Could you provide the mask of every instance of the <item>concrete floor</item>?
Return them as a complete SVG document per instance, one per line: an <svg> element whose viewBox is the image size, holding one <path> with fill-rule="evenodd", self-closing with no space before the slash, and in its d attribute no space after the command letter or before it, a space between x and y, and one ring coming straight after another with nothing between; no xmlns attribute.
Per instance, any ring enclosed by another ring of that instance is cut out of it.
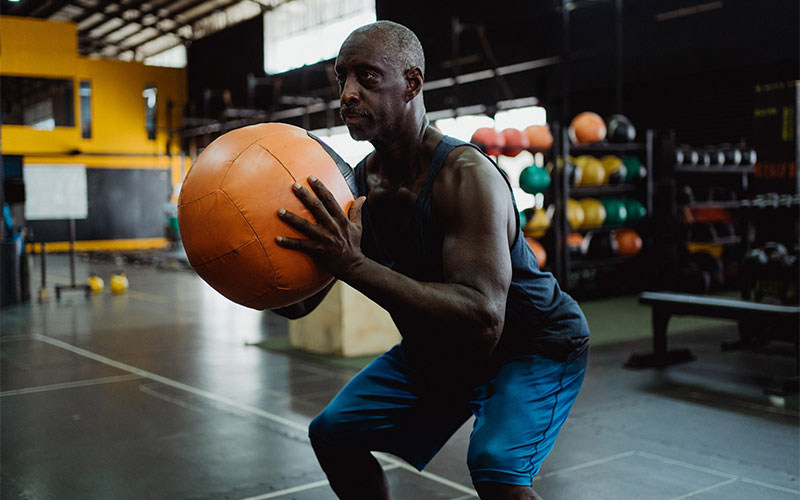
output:
<svg viewBox="0 0 800 500"><path fill-rule="evenodd" d="M131 289L120 297L104 293L86 298L79 292L66 292L58 302L24 304L3 309L0 327L0 498L5 499L334 499L305 436L307 423L354 373L352 369L249 346L268 337L286 336L287 322L273 315L244 309L219 296L190 271L126 264ZM621 366L630 353L649 349L649 322L641 321L641 333L622 341L618 331L594 326L595 343L585 385L570 417L533 486L546 499L636 500L799 499L800 440L797 396L770 395L766 389L797 371L791 349L771 344L757 352L720 352L719 341L735 337L735 326L718 322L671 337L672 346L691 347L699 359L663 370L628 371ZM381 456L396 499L463 499L475 497L465 463L470 422L455 435L422 475L391 456ZM77 275L82 283L92 270L106 279L116 267L113 262L77 260ZM48 258L48 285L69 280L66 255ZM648 317L633 300L586 303L586 311L626 307L631 316ZM38 262L33 262L34 283L38 286Z"/></svg>

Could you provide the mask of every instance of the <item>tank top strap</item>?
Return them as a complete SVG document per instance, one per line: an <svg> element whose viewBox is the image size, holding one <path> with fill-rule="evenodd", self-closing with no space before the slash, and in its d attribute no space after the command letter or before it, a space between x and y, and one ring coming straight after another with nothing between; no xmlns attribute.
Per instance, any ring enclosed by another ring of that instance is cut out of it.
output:
<svg viewBox="0 0 800 500"><path fill-rule="evenodd" d="M354 167L354 173L355 181L357 192L357 196L366 196L367 193L365 176L365 172L366 156Z"/></svg>
<svg viewBox="0 0 800 500"><path fill-rule="evenodd" d="M362 219L362 247L368 255L382 264L390 268L394 269L397 263L380 243L375 230L368 204L365 203L362 207L361 215ZM366 164L367 156L358 163L354 169L355 184L357 191L357 196L364 196L368 195L366 181Z"/></svg>
<svg viewBox="0 0 800 500"><path fill-rule="evenodd" d="M420 193L419 200L426 198L430 200L433 184L444 163L445 159L454 148L467 143L449 136L444 136L435 149L427 176Z"/></svg>
<svg viewBox="0 0 800 500"><path fill-rule="evenodd" d="M434 181L441 170L447 157L456 147L470 144L449 136L445 136L435 148L428 173L417 199L415 216L413 220L414 250L417 264L423 269L429 269L428 255L426 241L430 234L426 235L427 229L432 227L432 194Z"/></svg>

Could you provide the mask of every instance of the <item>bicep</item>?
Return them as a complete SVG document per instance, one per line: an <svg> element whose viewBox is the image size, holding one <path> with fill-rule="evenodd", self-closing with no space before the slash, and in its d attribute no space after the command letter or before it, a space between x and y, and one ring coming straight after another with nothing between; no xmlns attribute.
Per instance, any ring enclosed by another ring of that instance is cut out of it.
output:
<svg viewBox="0 0 800 500"><path fill-rule="evenodd" d="M511 193L505 181L495 167L484 158L467 156L467 160L459 162L455 167L443 173L442 183L434 197L435 202L434 209L443 231L443 243L442 256L444 279L449 282L462 284L475 289L490 299L496 299L504 305L511 280L511 265L509 233L509 215L511 203Z"/></svg>

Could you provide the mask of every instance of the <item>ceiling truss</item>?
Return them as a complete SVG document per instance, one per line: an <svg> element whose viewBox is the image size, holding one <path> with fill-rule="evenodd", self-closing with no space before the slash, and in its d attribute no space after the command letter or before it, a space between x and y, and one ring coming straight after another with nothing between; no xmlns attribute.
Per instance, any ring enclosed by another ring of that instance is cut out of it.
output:
<svg viewBox="0 0 800 500"><path fill-rule="evenodd" d="M181 44L188 45L193 41L261 14L291 0L124 0L120 1L100 0L23 0L16 2L2 1L2 14L72 22L77 25L79 53L85 56L115 58L140 61Z"/></svg>

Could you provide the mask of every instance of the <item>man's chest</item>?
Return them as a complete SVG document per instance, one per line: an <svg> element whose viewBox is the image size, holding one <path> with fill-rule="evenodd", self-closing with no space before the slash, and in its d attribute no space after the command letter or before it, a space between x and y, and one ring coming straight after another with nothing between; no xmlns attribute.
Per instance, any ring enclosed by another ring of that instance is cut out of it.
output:
<svg viewBox="0 0 800 500"><path fill-rule="evenodd" d="M407 263L412 257L414 239L414 222L416 217L418 193L413 190L405 188L393 189L386 189L379 186L371 190L367 201L370 213L373 232L382 251L396 263Z"/></svg>

